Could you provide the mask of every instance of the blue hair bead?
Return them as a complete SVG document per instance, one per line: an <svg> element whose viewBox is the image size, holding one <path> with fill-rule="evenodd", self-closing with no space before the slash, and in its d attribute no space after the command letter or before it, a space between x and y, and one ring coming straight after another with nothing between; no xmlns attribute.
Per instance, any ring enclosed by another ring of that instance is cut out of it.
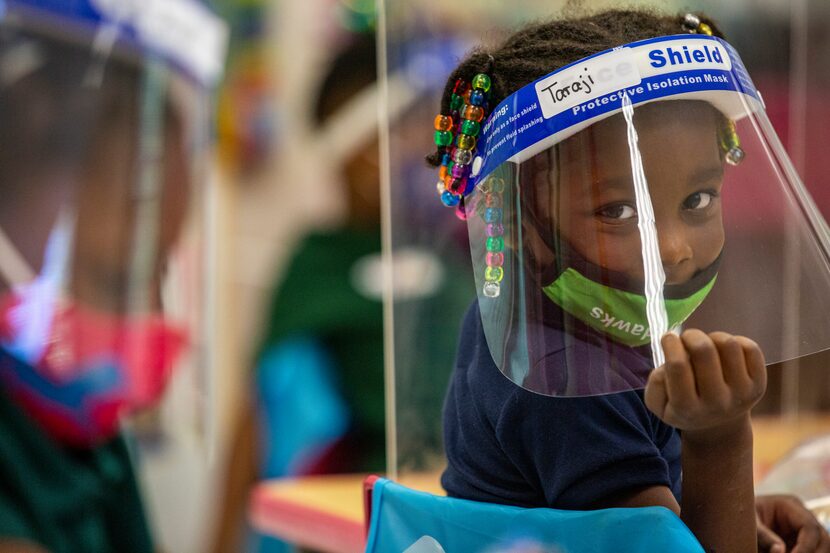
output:
<svg viewBox="0 0 830 553"><path fill-rule="evenodd" d="M502 217L502 209L498 208L486 208L484 214L484 219L486 223L497 223L501 221Z"/></svg>
<svg viewBox="0 0 830 553"><path fill-rule="evenodd" d="M458 205L460 201L460 196L456 195L449 191L445 191L441 196L441 200L444 205L448 207L454 207Z"/></svg>
<svg viewBox="0 0 830 553"><path fill-rule="evenodd" d="M485 95L483 91L479 89L472 91L470 95L470 103L475 106L483 106L485 99Z"/></svg>

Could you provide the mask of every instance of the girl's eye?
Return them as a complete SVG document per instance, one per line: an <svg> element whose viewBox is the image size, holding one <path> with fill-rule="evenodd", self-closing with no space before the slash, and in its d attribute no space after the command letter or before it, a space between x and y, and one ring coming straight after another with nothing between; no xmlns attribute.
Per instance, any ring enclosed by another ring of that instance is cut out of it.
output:
<svg viewBox="0 0 830 553"><path fill-rule="evenodd" d="M624 204L617 204L602 209L597 212L603 218L614 220L627 220L636 217L637 213L634 207Z"/></svg>
<svg viewBox="0 0 830 553"><path fill-rule="evenodd" d="M716 195L711 192L696 192L688 197L683 203L684 209L691 210L701 210L707 208L713 202Z"/></svg>

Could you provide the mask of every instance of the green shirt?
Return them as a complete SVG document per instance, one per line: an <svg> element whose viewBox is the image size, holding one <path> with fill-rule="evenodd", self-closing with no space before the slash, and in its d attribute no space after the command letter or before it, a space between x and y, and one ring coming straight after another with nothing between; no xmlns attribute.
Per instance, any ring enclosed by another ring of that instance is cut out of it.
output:
<svg viewBox="0 0 830 553"><path fill-rule="evenodd" d="M58 446L0 390L0 537L34 542L52 553L88 552L149 553L153 548L126 445L121 437L90 450L74 450Z"/></svg>
<svg viewBox="0 0 830 553"><path fill-rule="evenodd" d="M352 271L355 263L366 256L379 255L381 248L379 232L343 229L327 233L313 233L305 237L292 258L289 268L272 301L262 352L289 335L302 334L311 335L321 340L337 365L341 393L351 409L356 431L361 435L363 447L354 470L379 471L385 468L385 447L383 361L383 316L381 298L368 298L354 289Z"/></svg>
<svg viewBox="0 0 830 553"><path fill-rule="evenodd" d="M337 231L309 234L298 248L272 302L262 351L294 333L313 335L323 342L336 362L343 396L351 409L355 425L364 439L355 471L382 471L385 467L385 420L383 354L383 308L379 297L371 299L356 289L355 283L360 261L381 252L380 233L343 228ZM396 300L396 410L398 417L398 456L411 470L429 468L441 454L441 409L448 379L452 369L459 323L473 293L470 271L436 258L436 263L440 262L445 276L438 288L424 297Z"/></svg>

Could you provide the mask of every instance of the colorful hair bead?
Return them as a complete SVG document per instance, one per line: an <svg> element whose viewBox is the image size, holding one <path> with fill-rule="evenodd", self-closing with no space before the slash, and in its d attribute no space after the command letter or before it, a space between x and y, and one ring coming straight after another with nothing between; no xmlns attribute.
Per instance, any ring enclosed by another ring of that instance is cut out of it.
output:
<svg viewBox="0 0 830 553"><path fill-rule="evenodd" d="M486 248L488 252L492 252L496 253L504 251L504 241L503 237L489 237L486 242Z"/></svg>
<svg viewBox="0 0 830 553"><path fill-rule="evenodd" d="M736 147L731 149L725 154L725 159L730 165L737 166L745 159L746 155L745 151L741 147Z"/></svg>
<svg viewBox="0 0 830 553"><path fill-rule="evenodd" d="M491 86L491 80L489 76L483 73L479 73L473 77L471 84L474 89L480 89L485 93L489 91Z"/></svg>
<svg viewBox="0 0 830 553"><path fill-rule="evenodd" d="M467 216L465 204L462 197L462 199L456 207L455 212L456 217L463 221L467 221Z"/></svg>
<svg viewBox="0 0 830 553"><path fill-rule="evenodd" d="M497 194L487 194L485 197L485 205L490 208L498 208L502 207L502 200L501 195Z"/></svg>
<svg viewBox="0 0 830 553"><path fill-rule="evenodd" d="M692 13L688 13L684 17L682 25L685 30L690 33L700 33L709 36L713 36L713 32L711 26L701 21L701 19L696 15Z"/></svg>
<svg viewBox="0 0 830 553"><path fill-rule="evenodd" d="M485 95L483 91L479 90L475 90L470 93L469 98L469 103L475 106L483 106L485 99Z"/></svg>
<svg viewBox="0 0 830 553"><path fill-rule="evenodd" d="M482 202L480 198L478 198L475 205L476 209L476 213L479 217L483 219L484 215L484 212L486 208L483 201Z"/></svg>
<svg viewBox="0 0 830 553"><path fill-rule="evenodd" d="M474 121L478 122L482 121L484 115L483 108L479 106L469 105L465 105L461 116L465 119Z"/></svg>
<svg viewBox="0 0 830 553"><path fill-rule="evenodd" d="M501 221L502 217L502 210L499 208L486 208L484 212L484 221L487 223L497 223Z"/></svg>
<svg viewBox="0 0 830 553"><path fill-rule="evenodd" d="M480 123L475 121L469 120L463 120L461 124L461 132L472 137L478 136L480 129Z"/></svg>
<svg viewBox="0 0 830 553"><path fill-rule="evenodd" d="M501 219L501 209L494 207L489 207L484 210L484 223L498 223Z"/></svg>
<svg viewBox="0 0 830 553"><path fill-rule="evenodd" d="M684 17L683 21L683 25L684 29L691 33L696 32L701 23L700 18L692 13L687 13Z"/></svg>
<svg viewBox="0 0 830 553"><path fill-rule="evenodd" d="M436 188L439 195L440 196L441 195L447 190L445 182L442 178L441 181L440 179L436 184Z"/></svg>
<svg viewBox="0 0 830 553"><path fill-rule="evenodd" d="M469 150L473 150L476 146L476 138L472 136L465 134L459 134L456 139L456 144L460 149Z"/></svg>
<svg viewBox="0 0 830 553"><path fill-rule="evenodd" d="M455 152L453 160L456 164L463 165L468 165L471 163L473 155L469 149L462 149L460 146Z"/></svg>
<svg viewBox="0 0 830 553"><path fill-rule="evenodd" d="M464 104L463 97L457 94L452 94L450 102L450 110L455 111L460 110Z"/></svg>
<svg viewBox="0 0 830 553"><path fill-rule="evenodd" d="M485 280L489 282L502 282L504 275L504 269L501 267L497 267L489 266L485 271Z"/></svg>
<svg viewBox="0 0 830 553"><path fill-rule="evenodd" d="M434 138L436 145L441 146L447 146L451 145L453 140L453 136L451 132L447 131L442 131L438 130L440 131L435 131Z"/></svg>
<svg viewBox="0 0 830 553"><path fill-rule="evenodd" d="M457 79L453 89L453 93L459 95L464 94L468 88L468 83L462 79Z"/></svg>
<svg viewBox="0 0 830 553"><path fill-rule="evenodd" d="M503 266L504 262L504 254L500 252L498 253L488 252L486 256L486 264L490 267L499 267Z"/></svg>
<svg viewBox="0 0 830 553"><path fill-rule="evenodd" d="M453 126L453 121L450 116L444 115L439 114L434 120L434 124L435 130L440 131L450 131Z"/></svg>
<svg viewBox="0 0 830 553"><path fill-rule="evenodd" d="M499 297L500 293L500 284L497 282L485 282L483 288L483 292L486 297L491 298L495 298Z"/></svg>
<svg viewBox="0 0 830 553"><path fill-rule="evenodd" d="M459 179L465 176L466 172L467 166L459 164L455 164L451 170L451 174L453 178Z"/></svg>
<svg viewBox="0 0 830 553"><path fill-rule="evenodd" d="M741 148L741 144L734 121L728 120L719 132L720 136L720 147L724 154L724 159L731 165L739 165L746 157L745 151Z"/></svg>
<svg viewBox="0 0 830 553"><path fill-rule="evenodd" d="M498 236L502 236L504 233L504 226L500 223L490 223L492 224L487 224L485 228L485 232L488 237Z"/></svg>
<svg viewBox="0 0 830 553"><path fill-rule="evenodd" d="M459 204L460 196L454 194L448 190L441 194L441 200L444 205L448 207L454 207Z"/></svg>
<svg viewBox="0 0 830 553"><path fill-rule="evenodd" d="M467 185L467 180L466 176L461 178L453 178L450 183L448 189L455 194L462 195Z"/></svg>

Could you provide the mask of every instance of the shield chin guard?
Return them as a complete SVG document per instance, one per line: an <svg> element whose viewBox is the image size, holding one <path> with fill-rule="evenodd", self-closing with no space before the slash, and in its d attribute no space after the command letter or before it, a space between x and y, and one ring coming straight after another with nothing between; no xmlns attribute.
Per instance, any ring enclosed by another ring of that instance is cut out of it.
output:
<svg viewBox="0 0 830 553"><path fill-rule="evenodd" d="M769 364L797 358L830 348L830 328L822 321L830 300L830 241L826 224L804 188L766 116L763 102L734 48L721 39L701 34L668 36L632 43L580 60L531 83L505 99L482 121L490 83L485 74L456 87L451 113L436 118L436 142L446 147L438 193L467 221L484 335L495 363L510 380L534 392L558 396L598 395L644 387L650 370L664 361L657 337L686 327L744 335L759 343Z"/></svg>

